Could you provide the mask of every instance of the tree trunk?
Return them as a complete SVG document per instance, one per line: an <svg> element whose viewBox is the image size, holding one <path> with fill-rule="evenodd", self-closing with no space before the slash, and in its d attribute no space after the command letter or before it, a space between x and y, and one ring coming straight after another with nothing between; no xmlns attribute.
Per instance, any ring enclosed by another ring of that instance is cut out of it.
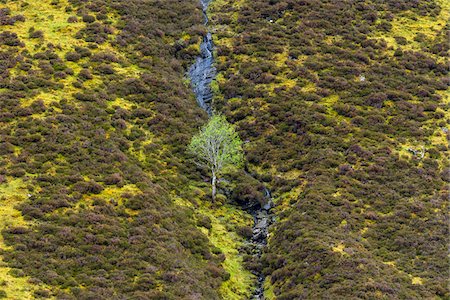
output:
<svg viewBox="0 0 450 300"><path fill-rule="evenodd" d="M216 191L216 176L214 172L213 171L212 178L212 198L213 202L215 201Z"/></svg>

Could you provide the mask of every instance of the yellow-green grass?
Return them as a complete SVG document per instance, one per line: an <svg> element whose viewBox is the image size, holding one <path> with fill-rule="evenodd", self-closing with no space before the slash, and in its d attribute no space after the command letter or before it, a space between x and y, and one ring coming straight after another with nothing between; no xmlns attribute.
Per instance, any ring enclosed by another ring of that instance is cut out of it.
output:
<svg viewBox="0 0 450 300"><path fill-rule="evenodd" d="M128 184L121 187L113 186L108 187L104 189L101 193L95 194L85 195L76 205L75 209L79 209L81 207L91 207L95 199L102 199L107 202L111 203L114 202L121 207L124 204L122 195L126 194L135 195L142 193L137 186L133 184ZM125 212L131 216L134 216L138 214L138 212L128 208L125 209Z"/></svg>
<svg viewBox="0 0 450 300"><path fill-rule="evenodd" d="M312 93L316 92L317 89L315 84L311 82L308 82L305 86L301 88L301 91L305 93Z"/></svg>
<svg viewBox="0 0 450 300"><path fill-rule="evenodd" d="M234 206L226 204L218 207L208 202L199 200L206 194L203 190L198 190L199 197L196 199L200 204L196 211L200 214L209 217L211 220L212 229L208 229L201 227L202 232L207 235L212 245L220 249L225 256L225 260L222 264L224 268L230 275L230 279L224 282L220 288L220 292L223 299L232 300L249 299L251 295L251 290L256 280L255 276L243 267L243 257L237 250L245 243L244 239L237 234L234 229L237 226L251 226L253 222L252 217L248 214ZM191 203L178 197L173 198L177 205L193 207Z"/></svg>
<svg viewBox="0 0 450 300"><path fill-rule="evenodd" d="M276 298L274 291L274 287L271 283L270 275L265 278L264 285L264 298L267 300L275 300Z"/></svg>
<svg viewBox="0 0 450 300"><path fill-rule="evenodd" d="M22 14L25 18L25 22L17 22L13 25L6 25L1 27L2 30L16 33L21 41L25 44L25 48L31 53L35 53L46 49L48 43L51 43L57 47L53 50L64 60L66 53L72 51L76 46L85 47L89 44L82 39L75 38L76 33L87 25L78 16L79 22L73 23L68 23L68 18L72 16L76 16L76 12L66 12L65 8L71 6L67 0L60 0L57 5L51 5L52 0L29 1L21 0L10 0L4 5L0 5L0 7L8 7L11 11L11 15ZM66 65L74 71L75 75L69 75L64 79L56 80L63 85L63 88L49 91L42 89L35 95L23 100L22 104L26 106L36 100L41 100L47 105L53 102L58 102L62 99L71 99L71 95L81 90L73 86L73 83L77 81L77 75L82 68L82 64L88 63L88 58L83 58L79 62L63 61ZM98 52L111 52L125 63L119 64L114 62L112 66L117 73L121 75L134 77L139 76L141 70L138 66L128 63L125 55L116 50L108 41L91 50L94 54ZM101 76L95 75L93 79L84 82L85 88L95 88L100 86L103 82ZM29 37L29 32L30 28L43 31L43 38L34 39ZM11 70L11 76L23 75L24 72L16 68ZM114 19L118 17L109 12L108 16L113 24L118 21Z"/></svg>
<svg viewBox="0 0 450 300"><path fill-rule="evenodd" d="M320 104L321 104L328 108L327 109L328 114L336 118L337 119L345 119L337 113L333 108L333 105L337 103L339 100L339 95L335 94L332 95L328 96L321 99Z"/></svg>
<svg viewBox="0 0 450 300"><path fill-rule="evenodd" d="M439 109L442 109L444 113L446 119L450 119L450 89L445 90L447 91L438 91L438 94L442 96L442 107Z"/></svg>
<svg viewBox="0 0 450 300"><path fill-rule="evenodd" d="M207 234L212 244L221 249L226 258L223 264L226 271L230 273L230 279L224 282L219 290L225 299L248 299L251 294L249 289L255 281L255 277L247 270L244 269L242 257L238 251L243 242L241 238L234 232L227 229L227 225L233 224L251 225L251 219L249 224L249 220L245 213L234 207L226 205L217 210L202 209L202 213L209 215L212 221L212 230Z"/></svg>
<svg viewBox="0 0 450 300"><path fill-rule="evenodd" d="M20 179L14 179L8 178L7 182L0 184L0 231L13 226L29 226L20 213L15 207L26 199L28 191L24 182ZM3 258L0 254L0 289L7 293L7 299L16 300L34 299L33 292L39 287L28 282L29 278L25 276L23 277L16 277L11 274L11 270L3 260ZM0 247L2 250L11 249L6 246L2 235L0 235Z"/></svg>
<svg viewBox="0 0 450 300"><path fill-rule="evenodd" d="M395 17L391 23L392 27L389 32L380 32L375 35L376 38L382 38L387 41L388 45L396 47L400 46L405 49L420 50L420 43L414 40L414 39L418 33L424 34L429 39L434 39L439 31L443 29L450 17L450 1L446 0L437 0L437 2L442 8L440 13L437 17L429 16L421 16L411 11L407 11ZM399 45L395 40L396 36L403 37L407 40L407 45Z"/></svg>
<svg viewBox="0 0 450 300"><path fill-rule="evenodd" d="M110 107L118 106L119 107L130 110L135 104L132 102L122 98L116 98L115 100L111 101L108 103Z"/></svg>
<svg viewBox="0 0 450 300"><path fill-rule="evenodd" d="M82 22L74 23L67 22L68 17L72 16L65 11L65 7L69 5L67 0L60 0L58 5L51 5L52 0L27 1L21 0L13 0L7 2L6 7L11 8L11 15L21 14L26 18L25 22L16 22L16 24L9 26L2 26L2 29L12 31L16 33L22 41L26 42L26 48L32 53L37 51L42 41L39 39L29 39L29 30L32 26L36 30L42 30L44 34L44 39L46 43L50 42L56 46L60 46L64 50L72 48L76 45L80 46L84 45L84 41L75 39L74 36L84 25Z"/></svg>

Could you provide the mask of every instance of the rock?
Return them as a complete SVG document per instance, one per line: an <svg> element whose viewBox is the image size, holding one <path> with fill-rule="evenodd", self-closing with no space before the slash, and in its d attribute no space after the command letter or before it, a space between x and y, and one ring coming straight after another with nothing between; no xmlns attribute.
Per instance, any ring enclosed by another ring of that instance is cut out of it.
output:
<svg viewBox="0 0 450 300"><path fill-rule="evenodd" d="M263 250L267 243L268 229L274 219L270 212L272 205L270 192L265 188L265 198L267 201L261 208L259 199L252 199L258 205L250 205L246 208L254 219L254 224L252 228L247 229L250 239L249 243L253 259L260 268L255 268L255 274L258 278L257 285L253 293L252 298L258 300L264 299L263 293L265 276L262 274L261 257ZM209 31L204 38L200 46L201 53L194 63L189 69L188 74L191 80L191 85L196 97L199 106L207 112L211 117L212 111L212 106L213 92L211 86L211 82L216 78L216 69L213 64L214 62L213 52L214 46L211 33ZM200 0L202 6L205 19L205 26L208 22L208 18L206 12L209 4L211 0Z"/></svg>
<svg viewBox="0 0 450 300"><path fill-rule="evenodd" d="M212 111L211 106L212 99L213 97L213 93L210 85L216 74L216 70L213 64L213 56L212 54L213 46L210 32L201 44L201 57L197 57L196 62L190 67L189 72L189 76L191 80L191 85L196 96L198 104L202 108L210 115Z"/></svg>
<svg viewBox="0 0 450 300"><path fill-rule="evenodd" d="M271 203L270 202L266 203L263 207L263 209L268 210L271 208Z"/></svg>
<svg viewBox="0 0 450 300"><path fill-rule="evenodd" d="M200 48L201 53L194 63L189 69L188 73L191 80L191 85L196 97L199 106L203 109L210 115L212 114L212 104L213 92L211 88L211 83L216 76L216 69L213 64L214 63L213 52L214 44L213 46L212 36L209 31L201 43ZM211 0L201 0L203 11L205 18L205 26L208 21L206 13L206 10Z"/></svg>

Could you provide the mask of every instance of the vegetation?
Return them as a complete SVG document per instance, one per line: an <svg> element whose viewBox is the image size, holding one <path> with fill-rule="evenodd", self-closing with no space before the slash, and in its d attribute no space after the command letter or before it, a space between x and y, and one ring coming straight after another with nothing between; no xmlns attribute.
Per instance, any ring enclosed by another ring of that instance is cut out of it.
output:
<svg viewBox="0 0 450 300"><path fill-rule="evenodd" d="M0 66L0 186L2 207L1 238L0 297L23 299L54 297L62 299L110 299L114 297L140 299L175 299L184 296L199 299L220 299L219 289L227 279L221 250L214 247L195 222L193 208L177 206L173 195L183 194L183 199L194 199L194 193L182 188L190 184L194 166L185 163L185 150L193 132L207 117L195 104L195 99L183 81L184 70L194 57L189 47L198 43L203 32L201 11L196 0L185 2L181 10L177 1L104 1L52 0L37 1L10 0L1 2ZM12 189L21 182L18 197Z"/></svg>
<svg viewBox="0 0 450 300"><path fill-rule="evenodd" d="M247 237L239 234L241 228L251 228L253 221L252 217L234 205L228 204L220 205L205 200L205 192L196 188L197 193L195 206L190 202L184 201L180 198L176 199L179 205L195 208L197 215L197 224L205 235L207 235L212 244L221 252L224 259L222 264L226 272L225 276L230 279L223 282L219 289L219 293L223 299L248 299L251 295L251 288L256 280L254 275L250 271L245 268L244 260L241 249L245 244Z"/></svg>
<svg viewBox="0 0 450 300"><path fill-rule="evenodd" d="M233 126L229 124L223 115L213 115L205 126L201 130L198 134L193 137L189 146L189 151L197 158L196 163L201 167L206 167L211 171L212 177L211 181L212 187L212 199L215 200L216 192L216 182L221 172L228 167L236 167L242 164L243 160L242 143Z"/></svg>
<svg viewBox="0 0 450 300"><path fill-rule="evenodd" d="M249 270L262 269L267 279L264 285L268 299L449 299L447 266L449 177L448 146L450 118L448 20L450 8L448 1L366 0L287 0L247 1L213 0L209 13L215 44L218 75L214 85L216 110L233 125L226 130L240 145L237 135L245 141L245 170L228 173L217 191L217 204L207 201L209 174L193 165L186 150L197 128L207 122L207 115L198 107L184 75L199 51L199 46L206 31L199 1L153 0L0 0L0 298L11 299L55 298L60 299L249 299L255 278ZM253 261L245 241L251 234L252 218L236 206L264 200L264 188L261 182L270 187L276 203L276 219L261 263Z"/></svg>
<svg viewBox="0 0 450 300"><path fill-rule="evenodd" d="M0 228L3 229L13 227L22 227L27 226L27 222L23 218L18 210L13 207L25 199L27 196L27 190L26 185L21 179L15 179L7 181L3 176L0 185ZM12 269L0 258L0 299L4 298L9 299L32 299L33 293L35 290L39 288L39 285L27 278L23 273L18 270ZM0 236L0 248L4 250L8 249L4 242L3 237Z"/></svg>
<svg viewBox="0 0 450 300"><path fill-rule="evenodd" d="M448 199L448 126L449 122L448 77L448 1L345 1L311 0L238 1L216 0L210 6L210 21L217 49L218 91L214 101L230 122L234 123L241 137L249 142L246 151L249 170L269 185L276 199L278 222L273 226L263 265L265 274L269 275L270 283L266 283L267 295L277 299L350 299L409 299L448 298L446 245L449 237L445 212Z"/></svg>

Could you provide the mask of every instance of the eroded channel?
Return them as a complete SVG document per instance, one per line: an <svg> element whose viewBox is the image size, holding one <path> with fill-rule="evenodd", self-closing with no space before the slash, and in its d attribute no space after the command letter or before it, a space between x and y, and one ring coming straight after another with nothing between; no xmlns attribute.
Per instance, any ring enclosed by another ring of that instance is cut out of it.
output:
<svg viewBox="0 0 450 300"><path fill-rule="evenodd" d="M212 104L213 92L211 86L212 81L215 79L217 73L214 64L214 45L211 33L208 31L201 44L200 48L201 52L188 71L189 78L199 106L207 112L210 117L212 114ZM253 216L254 223L252 229L252 237L248 242L254 257L260 262L264 247L268 244L267 243L269 226L273 223L273 215L271 214L272 202L271 196L269 190L265 189L266 200L265 204L254 203L242 208ZM251 299L256 300L260 300L264 299L264 285L265 277L261 270L252 272L257 278L257 280ZM202 8L206 27L208 24L207 10L211 0L200 0Z"/></svg>

